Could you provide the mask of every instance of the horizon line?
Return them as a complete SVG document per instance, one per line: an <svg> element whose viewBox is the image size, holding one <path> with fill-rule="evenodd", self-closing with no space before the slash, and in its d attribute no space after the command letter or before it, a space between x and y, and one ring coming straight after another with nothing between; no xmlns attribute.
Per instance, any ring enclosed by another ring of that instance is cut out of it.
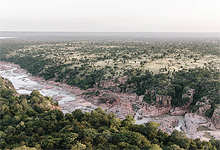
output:
<svg viewBox="0 0 220 150"><path fill-rule="evenodd" d="M53 33L56 32L60 33L58 32L73 33L220 33L220 31L0 31L1 32L49 32Z"/></svg>

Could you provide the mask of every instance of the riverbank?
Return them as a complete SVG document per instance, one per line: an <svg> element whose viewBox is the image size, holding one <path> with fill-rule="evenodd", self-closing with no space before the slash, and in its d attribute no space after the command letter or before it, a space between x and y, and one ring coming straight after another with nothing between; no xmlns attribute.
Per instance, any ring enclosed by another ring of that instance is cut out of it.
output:
<svg viewBox="0 0 220 150"><path fill-rule="evenodd" d="M83 91L76 87L72 87L66 84L62 83L57 83L53 81L46 81L41 77L32 76L32 75L25 70L20 67L19 65L11 63L4 62L0 62L0 72L1 70L0 76L4 76L2 77L7 78L14 84L16 90L21 94L29 94L34 90L39 90L39 92L45 96L50 96L54 101L58 101L59 104L61 108L64 113L70 113L76 109L82 109L83 112L90 112L89 108L91 108L95 109L97 107L85 100L79 95L81 95Z"/></svg>

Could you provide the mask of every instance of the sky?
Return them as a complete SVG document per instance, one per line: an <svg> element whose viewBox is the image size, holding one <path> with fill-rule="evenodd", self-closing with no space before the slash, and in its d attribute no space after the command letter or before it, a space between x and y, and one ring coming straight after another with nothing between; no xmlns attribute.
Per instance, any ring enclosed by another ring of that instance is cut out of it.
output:
<svg viewBox="0 0 220 150"><path fill-rule="evenodd" d="M0 31L33 31L68 32L220 32L220 0L0 0Z"/></svg>

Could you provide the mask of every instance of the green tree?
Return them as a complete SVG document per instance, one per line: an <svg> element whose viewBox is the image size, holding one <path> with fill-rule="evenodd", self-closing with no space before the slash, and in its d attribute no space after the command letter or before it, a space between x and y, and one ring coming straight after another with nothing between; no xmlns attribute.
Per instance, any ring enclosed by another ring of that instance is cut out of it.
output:
<svg viewBox="0 0 220 150"><path fill-rule="evenodd" d="M13 125L14 124L18 124L21 120L20 117L16 116L14 116L11 121Z"/></svg>
<svg viewBox="0 0 220 150"><path fill-rule="evenodd" d="M98 134L96 130L95 129L87 128L89 129L84 129L83 135L85 136L83 137L90 137L94 140Z"/></svg>
<svg viewBox="0 0 220 150"><path fill-rule="evenodd" d="M215 147L217 150L220 149L220 140L211 139L209 142L214 146L215 146Z"/></svg>
<svg viewBox="0 0 220 150"><path fill-rule="evenodd" d="M150 145L148 150L162 150L162 148L160 148L160 146L156 144L152 144L151 147Z"/></svg>
<svg viewBox="0 0 220 150"><path fill-rule="evenodd" d="M30 136L28 138L27 136L24 140L27 146L32 147L34 147L36 143L36 139L34 137Z"/></svg>
<svg viewBox="0 0 220 150"><path fill-rule="evenodd" d="M17 130L12 126L8 126L8 128L4 131L6 134L10 134L15 132Z"/></svg>
<svg viewBox="0 0 220 150"><path fill-rule="evenodd" d="M186 138L186 136L184 132L176 130L175 130L171 133L171 137L172 137L176 139L181 139Z"/></svg>
<svg viewBox="0 0 220 150"><path fill-rule="evenodd" d="M0 106L0 115L3 116L4 116L4 115L9 113L9 107L5 104L4 104Z"/></svg>
<svg viewBox="0 0 220 150"><path fill-rule="evenodd" d="M11 150L38 150L36 148L32 147L26 147L25 145L23 146L14 148Z"/></svg>
<svg viewBox="0 0 220 150"><path fill-rule="evenodd" d="M73 147L72 145L71 150L82 150L86 149L86 145L81 143L77 141L77 142Z"/></svg>
<svg viewBox="0 0 220 150"><path fill-rule="evenodd" d="M179 145L174 144L170 146L163 147L163 150L184 150L184 149L179 147Z"/></svg>
<svg viewBox="0 0 220 150"><path fill-rule="evenodd" d="M150 141L157 137L157 133L158 129L160 126L161 125L155 122L151 122L147 124L145 128L144 126L141 130L141 133L146 136L147 136Z"/></svg>

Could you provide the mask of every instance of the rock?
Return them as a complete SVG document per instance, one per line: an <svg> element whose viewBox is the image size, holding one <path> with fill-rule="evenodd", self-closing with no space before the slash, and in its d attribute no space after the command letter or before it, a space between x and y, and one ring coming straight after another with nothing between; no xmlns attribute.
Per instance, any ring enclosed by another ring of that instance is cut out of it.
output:
<svg viewBox="0 0 220 150"><path fill-rule="evenodd" d="M192 137L193 139L200 138L206 133L203 131L198 131L200 132L196 132L195 135L194 133Z"/></svg>
<svg viewBox="0 0 220 150"><path fill-rule="evenodd" d="M158 128L164 132L166 132L170 134L174 131L179 122L179 119L177 117L173 116L167 116L169 115L161 117L148 118L148 121L146 122L152 122L150 121L155 122L156 122L160 124L160 128Z"/></svg>
<svg viewBox="0 0 220 150"><path fill-rule="evenodd" d="M201 124L198 126L202 126L206 127L211 130L216 130L215 126L210 122L205 123L207 124Z"/></svg>
<svg viewBox="0 0 220 150"><path fill-rule="evenodd" d="M161 106L166 106L171 107L171 100L172 100L171 96L166 96L156 95L156 101L158 104L161 100L162 105L161 103Z"/></svg>
<svg viewBox="0 0 220 150"><path fill-rule="evenodd" d="M196 113L200 115L205 117L206 115L205 114L207 110L211 108L211 105L209 105L209 101L211 101L206 99L208 98L204 97L200 99L204 99L205 101L206 102L202 102L198 101L195 106L199 106L198 105L200 106L197 112Z"/></svg>
<svg viewBox="0 0 220 150"><path fill-rule="evenodd" d="M170 115L175 116L181 116L185 114L189 111L188 106L184 106L182 107L178 107L174 108L169 111L170 113Z"/></svg>
<svg viewBox="0 0 220 150"><path fill-rule="evenodd" d="M120 102L120 103L114 106L106 111L108 113L112 112L116 114L117 117L121 119L125 119L126 116L132 114L130 115L135 116L135 112L133 111L132 104L131 102L125 102L127 103L123 102Z"/></svg>
<svg viewBox="0 0 220 150"><path fill-rule="evenodd" d="M57 109L61 111L62 111L61 107L59 106L49 105L51 106L47 106L49 107L53 110Z"/></svg>
<svg viewBox="0 0 220 150"><path fill-rule="evenodd" d="M2 66L1 65L0 70L9 70L13 68L10 67Z"/></svg>
<svg viewBox="0 0 220 150"><path fill-rule="evenodd" d="M65 96L61 96L55 95L52 97L54 101L59 101Z"/></svg>
<svg viewBox="0 0 220 150"><path fill-rule="evenodd" d="M186 115L185 113L185 118L184 118L186 126L187 132L189 134L193 134L197 132L197 128L200 127L198 125L194 123L194 114L192 113L187 113Z"/></svg>
<svg viewBox="0 0 220 150"><path fill-rule="evenodd" d="M192 113L188 113L184 115L186 116L185 117L186 129L187 132L186 133L192 136L193 139L200 138L202 140L209 141L209 135L216 139L220 139L220 130L216 130L215 126L206 118L202 116ZM199 127L207 127L202 131L197 131L198 126ZM211 131L206 131L209 130Z"/></svg>
<svg viewBox="0 0 220 150"><path fill-rule="evenodd" d="M51 86L46 86L42 89L48 89L46 90L50 89L53 89L55 87Z"/></svg>
<svg viewBox="0 0 220 150"><path fill-rule="evenodd" d="M99 96L99 103L104 103L110 107L110 108L116 105L120 100L120 98L112 94L108 94L107 93L103 94L100 98Z"/></svg>
<svg viewBox="0 0 220 150"><path fill-rule="evenodd" d="M200 139L202 141L207 141L207 143L210 139L203 136L201 136Z"/></svg>
<svg viewBox="0 0 220 150"><path fill-rule="evenodd" d="M141 107L138 111L139 114L144 116L147 117L153 117L165 114L168 114L170 109L170 107L158 107L151 105L148 104L144 102L142 104L141 102Z"/></svg>
<svg viewBox="0 0 220 150"><path fill-rule="evenodd" d="M132 104L132 107L135 112L137 112L140 108L138 105L134 104Z"/></svg>
<svg viewBox="0 0 220 150"><path fill-rule="evenodd" d="M201 141L209 141L210 139L206 137L205 138L205 134L209 133L208 134L210 133L204 131L200 131L198 132L194 134L193 134L192 138L195 139L199 138Z"/></svg>
<svg viewBox="0 0 220 150"><path fill-rule="evenodd" d="M143 116L138 116L137 120L138 119L139 120L143 119Z"/></svg>
<svg viewBox="0 0 220 150"><path fill-rule="evenodd" d="M187 131L185 124L181 126L180 128L185 134Z"/></svg>
<svg viewBox="0 0 220 150"><path fill-rule="evenodd" d="M211 120L215 126L216 129L220 129L220 104L219 104L217 105L216 106L216 107L213 113Z"/></svg>
<svg viewBox="0 0 220 150"><path fill-rule="evenodd" d="M160 120L155 120L155 122L157 122L161 125L160 129L163 131L165 131L169 133L170 135L175 129L175 128L178 124L178 119L174 116L169 116L167 117L166 117Z"/></svg>
<svg viewBox="0 0 220 150"><path fill-rule="evenodd" d="M207 121L205 117L195 114L193 116L193 123L196 124L202 124L207 123Z"/></svg>
<svg viewBox="0 0 220 150"><path fill-rule="evenodd" d="M207 131L214 139L219 140L220 140L220 131Z"/></svg>

